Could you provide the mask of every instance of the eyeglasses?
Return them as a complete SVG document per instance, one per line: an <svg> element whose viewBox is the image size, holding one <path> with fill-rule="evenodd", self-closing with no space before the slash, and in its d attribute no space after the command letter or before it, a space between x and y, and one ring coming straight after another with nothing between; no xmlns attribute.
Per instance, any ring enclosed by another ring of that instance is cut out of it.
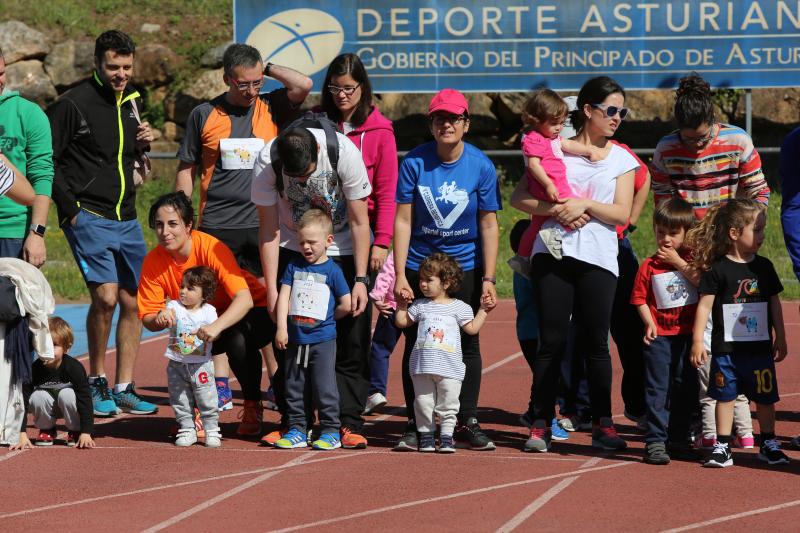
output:
<svg viewBox="0 0 800 533"><path fill-rule="evenodd" d="M684 136L679 132L679 138L684 144L701 146L706 144L711 141L714 135L714 126L712 125L706 135L699 137L688 137Z"/></svg>
<svg viewBox="0 0 800 533"><path fill-rule="evenodd" d="M463 115L435 115L430 118L431 122L436 126L440 126L449 123L453 125L465 122L467 119L467 117Z"/></svg>
<svg viewBox="0 0 800 533"><path fill-rule="evenodd" d="M286 172L284 169L283 174L287 177L298 179L304 179L310 177L317 170L317 166L314 161L313 166L310 170L304 171L306 172L296 173L298 174Z"/></svg>
<svg viewBox="0 0 800 533"><path fill-rule="evenodd" d="M336 95L342 93L347 96L351 96L360 86L360 84L353 86L340 87L333 85L328 85L328 89L331 94Z"/></svg>
<svg viewBox="0 0 800 533"><path fill-rule="evenodd" d="M629 110L628 108L624 107L611 106L606 104L591 104L591 107L603 110L608 118L611 118L619 114L621 120L624 120L628 114Z"/></svg>
<svg viewBox="0 0 800 533"><path fill-rule="evenodd" d="M263 84L263 77L259 80L248 82L240 82L236 80L232 79L230 80L231 84L239 90L243 92L247 90L252 88L257 90L261 88Z"/></svg>

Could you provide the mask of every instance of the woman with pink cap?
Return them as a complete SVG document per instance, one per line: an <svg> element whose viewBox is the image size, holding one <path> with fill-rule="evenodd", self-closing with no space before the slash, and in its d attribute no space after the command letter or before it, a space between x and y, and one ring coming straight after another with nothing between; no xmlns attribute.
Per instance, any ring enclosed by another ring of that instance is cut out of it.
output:
<svg viewBox="0 0 800 533"><path fill-rule="evenodd" d="M463 140L470 127L469 106L464 95L453 89L443 89L430 101L428 116L430 128L434 140L417 147L406 156L400 167L396 197L397 209L394 228L395 296L409 302L422 296L419 286L419 268L423 259L435 252L443 252L455 258L464 271L464 279L458 292L454 297L468 303L476 312L482 300L491 307L496 304L495 273L499 233L496 212L501 209L500 189L494 165L479 149ZM459 397L458 423L454 435L456 446L480 450L493 450L495 446L482 430L476 418L481 376L481 355L478 335L469 335L461 332L461 345L466 372ZM409 371L410 352L417 337L416 327L405 330L407 340L403 360L403 385L409 424L395 448L399 451L416 450L418 442L414 411L414 390Z"/></svg>

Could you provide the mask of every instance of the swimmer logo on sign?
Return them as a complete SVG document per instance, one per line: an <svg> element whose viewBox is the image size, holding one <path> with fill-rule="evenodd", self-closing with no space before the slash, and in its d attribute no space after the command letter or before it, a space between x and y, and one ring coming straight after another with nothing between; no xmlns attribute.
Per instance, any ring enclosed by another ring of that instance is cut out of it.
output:
<svg viewBox="0 0 800 533"><path fill-rule="evenodd" d="M264 20L255 27L246 39L246 43L256 47L261 53L265 61L289 66L307 75L311 75L326 68L341 50L344 42L344 31L337 19L325 12L313 9L292 9L275 14Z"/></svg>

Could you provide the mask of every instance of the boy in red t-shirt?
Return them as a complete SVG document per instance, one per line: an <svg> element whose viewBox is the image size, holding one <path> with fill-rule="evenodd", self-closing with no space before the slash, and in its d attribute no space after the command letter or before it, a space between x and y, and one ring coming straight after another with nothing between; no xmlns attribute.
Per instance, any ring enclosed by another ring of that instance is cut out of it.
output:
<svg viewBox="0 0 800 533"><path fill-rule="evenodd" d="M683 246L686 234L696 221L691 205L679 198L674 197L659 205L654 211L653 220L658 249L654 255L644 260L637 274L630 302L636 306L645 327L643 356L645 369L645 396L647 420L646 444L644 462L650 464L669 464L670 458L695 460L699 458L689 439L691 418L697 402L697 371L688 361L691 347L693 325L698 299L696 288L700 276L689 264L690 251Z"/></svg>

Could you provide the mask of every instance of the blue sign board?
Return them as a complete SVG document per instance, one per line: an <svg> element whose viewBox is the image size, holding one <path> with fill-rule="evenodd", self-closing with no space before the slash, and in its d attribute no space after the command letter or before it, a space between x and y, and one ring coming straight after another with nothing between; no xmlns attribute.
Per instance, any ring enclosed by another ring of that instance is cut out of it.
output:
<svg viewBox="0 0 800 533"><path fill-rule="evenodd" d="M524 91L543 85L557 90L578 89L590 76L610 75L628 89L671 88L688 72L697 71L715 87L751 88L797 86L800 69L800 2L796 0L651 0L644 2L605 0L497 0L493 2L446 0L234 0L235 41L255 45L268 61L289 66L313 77L315 88L321 87L327 65L338 53L356 52L365 64L376 92L432 92L451 86L467 92Z"/></svg>

